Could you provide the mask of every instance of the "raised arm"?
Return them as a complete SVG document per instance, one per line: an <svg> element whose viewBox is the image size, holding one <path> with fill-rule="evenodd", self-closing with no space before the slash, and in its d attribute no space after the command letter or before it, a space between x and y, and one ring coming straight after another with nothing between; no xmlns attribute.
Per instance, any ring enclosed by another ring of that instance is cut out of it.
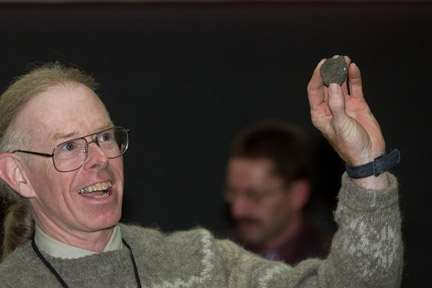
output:
<svg viewBox="0 0 432 288"><path fill-rule="evenodd" d="M228 287L330 287L334 288L357 287L369 287L396 288L400 286L403 266L403 246L401 234L401 223L398 199L398 184L395 176L385 171L394 161L382 164L380 159L388 159L380 156L385 153L385 142L379 126L371 112L363 96L360 69L345 56L347 67L347 79L340 84L324 85L319 69L325 60L321 61L314 71L308 86L308 91L313 124L319 129L346 163L352 167L350 178L344 172L341 188L338 195L338 204L334 216L339 228L333 238L330 252L326 259L307 259L292 267L279 262L271 262L244 250L229 241L218 242L227 277ZM361 174L356 173L358 167L371 162L380 164L377 171L383 173L375 173L368 177L369 172Z"/></svg>
<svg viewBox="0 0 432 288"><path fill-rule="evenodd" d="M380 157L385 153L385 142L378 123L369 108L363 95L361 75L358 66L351 62L351 58L344 56L347 64L347 79L340 84L324 85L320 72L320 68L326 60L322 60L317 66L307 87L308 91L312 121L315 126L328 140L343 160L355 170L360 166L371 163L380 165L381 174L358 178L344 175L340 192L338 198L338 206L335 212L335 220L338 224L338 230L333 239L331 252L320 268L326 283L349 285L355 285L349 287L399 287L401 278L403 263L403 248L401 236L401 223L398 199L398 187L396 178L385 171L399 161L399 152Z"/></svg>
<svg viewBox="0 0 432 288"><path fill-rule="evenodd" d="M351 63L351 59L345 55L345 60L347 64L347 78L341 85L335 84L325 85L320 74L320 68L327 59L323 59L317 66L307 87L312 121L316 128L326 137L342 159L350 166L359 166L371 162L376 158L385 153L385 142L378 123L370 110L368 105L365 100L363 95L361 75L358 67L355 63ZM373 176L359 179L351 179L357 184L365 188L380 189L388 186L388 180L386 174L384 173L377 177Z"/></svg>

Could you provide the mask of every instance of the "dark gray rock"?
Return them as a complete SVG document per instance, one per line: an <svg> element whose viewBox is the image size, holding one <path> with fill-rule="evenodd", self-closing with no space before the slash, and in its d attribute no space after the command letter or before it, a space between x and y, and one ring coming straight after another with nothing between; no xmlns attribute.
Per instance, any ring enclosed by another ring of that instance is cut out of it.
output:
<svg viewBox="0 0 432 288"><path fill-rule="evenodd" d="M320 71L324 84L328 85L332 83L335 83L340 85L344 80L346 78L347 72L347 64L343 56L339 56L336 58L328 58L322 65L320 69Z"/></svg>

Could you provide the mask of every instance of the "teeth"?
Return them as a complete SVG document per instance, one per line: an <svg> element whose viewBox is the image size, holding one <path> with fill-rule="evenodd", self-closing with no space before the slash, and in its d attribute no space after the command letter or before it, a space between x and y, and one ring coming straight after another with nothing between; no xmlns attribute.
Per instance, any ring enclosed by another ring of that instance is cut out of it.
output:
<svg viewBox="0 0 432 288"><path fill-rule="evenodd" d="M102 191L106 190L112 186L111 182L105 182L103 183L98 183L94 185L86 187L80 190L79 189L79 194L84 194L98 191ZM103 198L104 194L109 194L106 192L101 196L97 198Z"/></svg>
<svg viewBox="0 0 432 288"><path fill-rule="evenodd" d="M98 196L94 196L95 199L100 199L105 198L109 196L109 194L107 191L103 193L103 195Z"/></svg>

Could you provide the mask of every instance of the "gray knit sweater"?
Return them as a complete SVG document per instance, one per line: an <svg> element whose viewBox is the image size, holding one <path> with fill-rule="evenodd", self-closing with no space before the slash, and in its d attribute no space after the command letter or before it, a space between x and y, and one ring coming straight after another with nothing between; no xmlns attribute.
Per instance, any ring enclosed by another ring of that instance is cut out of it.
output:
<svg viewBox="0 0 432 288"><path fill-rule="evenodd" d="M334 217L340 227L334 237L330 254L326 259L310 259L291 267L279 262L272 262L246 251L230 241L215 239L209 231L201 229L165 234L153 229L148 229L137 226L121 224L122 236L130 245L136 260L141 281L143 287L165 288L196 287L320 287L399 287L401 279L403 247L401 237L397 182L396 178L390 175L390 187L382 191L373 191L362 189L354 184L344 175L342 179L342 187L339 194L339 203ZM136 287L135 278L129 250L125 247L120 250L102 253L75 259L59 259L43 254L70 287L90 287L97 288L120 287ZM61 287L59 283L36 255L29 242L20 246L0 264L0 287Z"/></svg>

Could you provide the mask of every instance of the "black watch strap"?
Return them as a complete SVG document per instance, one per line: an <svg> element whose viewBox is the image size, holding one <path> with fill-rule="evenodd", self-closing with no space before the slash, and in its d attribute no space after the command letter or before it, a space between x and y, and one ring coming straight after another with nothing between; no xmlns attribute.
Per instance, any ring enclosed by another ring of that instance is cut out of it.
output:
<svg viewBox="0 0 432 288"><path fill-rule="evenodd" d="M371 162L363 165L357 166L352 166L346 165L346 171L349 177L356 179L368 177L373 175L377 176L386 171L397 165L400 161L400 152L396 149L391 152L383 155L376 158Z"/></svg>

